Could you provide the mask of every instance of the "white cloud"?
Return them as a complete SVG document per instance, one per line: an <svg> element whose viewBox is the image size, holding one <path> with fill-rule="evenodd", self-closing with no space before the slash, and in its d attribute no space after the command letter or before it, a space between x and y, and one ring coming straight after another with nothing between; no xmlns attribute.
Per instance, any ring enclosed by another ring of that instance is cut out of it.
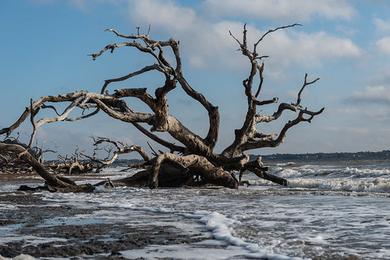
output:
<svg viewBox="0 0 390 260"><path fill-rule="evenodd" d="M238 0L205 0L205 8L214 15L227 16L233 16L248 17L256 19L289 20L293 19L298 21L307 20L314 16L321 16L330 19L350 19L355 15L356 11L346 0L323 0L319 1L307 0Z"/></svg>
<svg viewBox="0 0 390 260"><path fill-rule="evenodd" d="M369 104L386 105L390 106L390 86L386 86L381 85L377 86L368 86L363 89L365 90L355 92L348 100L356 104L363 104L361 103Z"/></svg>
<svg viewBox="0 0 390 260"><path fill-rule="evenodd" d="M137 21L141 21L147 24L157 25L160 27L170 28L175 31L182 31L190 28L197 18L194 10L190 8L175 5L172 1L165 1L143 0L141 1L135 1L130 5L130 9L131 15L133 20Z"/></svg>
<svg viewBox="0 0 390 260"><path fill-rule="evenodd" d="M351 37L357 34L358 32L358 30L354 27L343 25L340 24L335 27L336 31L342 33L340 34L344 35L348 37Z"/></svg>
<svg viewBox="0 0 390 260"><path fill-rule="evenodd" d="M389 32L390 30L390 20L386 20L379 18L374 18L373 22L377 30L383 32Z"/></svg>
<svg viewBox="0 0 390 260"><path fill-rule="evenodd" d="M128 5L129 16L136 25L147 27L150 23L152 27L152 35L156 33L180 40L184 58L194 67L225 67L236 68L246 66L246 60L237 50L238 46L228 33L230 29L239 37L242 32L242 23L225 20L222 18L212 19L188 6L179 5L179 1L167 0L144 0L140 1L116 0L97 0L96 3L107 3ZM294 28L287 31L279 31L266 39L262 45L263 55L270 55L272 59L268 63L270 69L299 63L304 66L320 65L325 60L334 58L355 57L360 56L361 50L348 38L336 37L324 32L307 33L303 32L296 32L302 28ZM347 18L353 15L354 11L344 0L326 0L318 1L296 0L292 1L282 0L229 0L223 1L205 0L204 5L217 12L227 12L234 11L243 15L250 15L253 11L253 15L260 16L264 13L264 18L283 17L297 17L306 19L313 15L320 15L330 18ZM253 26L248 26L249 38L253 43L267 28L257 28ZM78 8L84 8L91 3L86 0L68 0L69 3ZM57 2L62 0L33 0L36 1Z"/></svg>
<svg viewBox="0 0 390 260"><path fill-rule="evenodd" d="M390 36L382 38L377 41L376 42L376 46L379 50L380 51L385 54L390 54Z"/></svg>
<svg viewBox="0 0 390 260"><path fill-rule="evenodd" d="M390 67L388 64L387 66L385 65L381 66L381 68L375 70L375 73L371 78L372 85L390 85Z"/></svg>
<svg viewBox="0 0 390 260"><path fill-rule="evenodd" d="M309 33L297 32L288 32L284 31L273 35L264 45L264 51L279 60L283 60L290 63L295 62L310 66L314 64L319 64L324 60L333 58L350 57L358 57L361 53L360 49L349 39L336 37L324 32Z"/></svg>
<svg viewBox="0 0 390 260"><path fill-rule="evenodd" d="M86 8L86 1L84 0L71 0L70 3L72 5L77 8L82 9Z"/></svg>
<svg viewBox="0 0 390 260"><path fill-rule="evenodd" d="M187 58L190 64L196 67L213 66L217 66L242 67L245 61L241 54L235 51L238 47L235 41L229 36L228 31L231 30L237 37L241 36L243 23L222 20L213 22L197 13L191 8L177 5L172 1L150 0L143 1L133 1L129 9L130 15L134 23L139 24L152 24L152 33L157 30L168 35L168 37L172 36L180 40L182 48L186 54L182 56ZM310 33L298 32L294 28L287 31L278 31L265 40L262 46L265 55L270 55L272 59L269 64L275 61L279 64L288 65L295 63L299 63L303 65L309 66L321 64L323 60L334 58L351 57L356 57L360 55L361 51L350 39L333 36L323 32ZM248 29L249 40L253 42L264 32L249 24Z"/></svg>
<svg viewBox="0 0 390 260"><path fill-rule="evenodd" d="M348 118L348 120L352 119L352 118L359 121L362 118L369 119L373 124L373 122L378 123L383 123L387 124L390 118L390 112L389 107L383 106L376 106L375 109L367 109L367 107L364 108L360 106L365 102L360 101L354 102L354 106L346 106L335 110L339 113L333 115L339 117Z"/></svg>

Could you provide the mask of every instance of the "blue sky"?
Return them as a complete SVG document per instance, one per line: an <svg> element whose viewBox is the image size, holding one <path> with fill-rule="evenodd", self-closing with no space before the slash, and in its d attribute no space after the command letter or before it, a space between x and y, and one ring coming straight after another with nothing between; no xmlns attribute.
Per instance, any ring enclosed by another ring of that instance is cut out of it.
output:
<svg viewBox="0 0 390 260"><path fill-rule="evenodd" d="M115 0L24 0L17 1L5 0L0 2L0 76L1 80L0 113L0 126L5 126L15 121L31 98L35 99L43 95L64 93L84 89L91 91L99 91L104 79L123 75L151 63L151 60L130 49L122 49L93 61L86 55L98 50L107 44L122 41L103 30L107 28L116 28L124 33L135 33L137 25L144 31L151 23L151 36L160 39L177 38L181 44L185 75L195 88L205 94L221 111L221 135L217 148L221 149L230 143L234 134L233 129L241 125L245 111L245 99L241 82L247 75L249 66L228 33L229 28L235 35L240 35L244 23L248 23L249 39L253 41L267 29L286 24L298 22L305 26L277 32L265 40L262 46L262 54L271 56L266 62L263 98L279 96L282 101L293 101L306 72L313 78L320 77L320 81L305 92L303 104L316 110L325 105L326 111L310 124L302 124L289 132L284 144L276 149L255 151L261 153L290 153L382 150L390 147L390 1L372 0L316 0L223 0L177 1L147 0L137 1ZM53 147L62 152L72 151L76 145L85 148L91 146L90 136L106 136L132 143L145 144L144 137L128 125L100 115L95 118L76 123L61 123L44 127L39 130L38 143L48 147ZM204 110L178 90L170 96L170 111L188 126L202 135L207 131L207 116ZM147 75L117 86L155 88L162 80L155 75ZM282 122L260 127L268 132L277 132L289 117L284 117ZM28 124L21 129L22 137L30 132ZM271 113L276 107L264 108L264 113ZM131 103L136 109L145 109L141 104Z"/></svg>

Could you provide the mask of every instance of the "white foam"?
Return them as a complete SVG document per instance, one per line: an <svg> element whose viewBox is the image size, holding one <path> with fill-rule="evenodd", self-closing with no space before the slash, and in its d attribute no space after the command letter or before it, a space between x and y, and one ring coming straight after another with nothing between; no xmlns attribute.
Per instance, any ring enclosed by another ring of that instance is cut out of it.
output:
<svg viewBox="0 0 390 260"><path fill-rule="evenodd" d="M232 245L241 246L245 246L248 244L242 240L242 239L232 236L232 228L233 224L239 224L239 222L228 218L221 214L217 212L212 212L205 215L198 220L205 225L208 230L212 232L214 238L220 240L224 241Z"/></svg>
<svg viewBox="0 0 390 260"><path fill-rule="evenodd" d="M386 193L390 192L390 179L377 177L379 178L372 178L348 179L344 178L326 179L308 179L300 178L292 179L288 180L288 186L294 188L306 188L323 190L340 191L372 192Z"/></svg>
<svg viewBox="0 0 390 260"><path fill-rule="evenodd" d="M2 242L2 238L8 236L6 235L12 234L22 226L22 224L12 224L8 225L0 226L0 242Z"/></svg>
<svg viewBox="0 0 390 260"><path fill-rule="evenodd" d="M129 258L131 259L135 258L156 259L166 258L173 259L206 259L204 260L213 259L239 259L243 258L262 259L293 259L293 258L273 256L265 254L244 252L241 247L235 246L219 247L215 247L215 245L208 247L204 245L196 244L187 245L183 244L176 244L174 245L170 245L156 246L152 245L142 249L125 250L120 252L125 258Z"/></svg>
<svg viewBox="0 0 390 260"><path fill-rule="evenodd" d="M201 211L195 211L193 214L189 213L181 214L184 216L191 218L197 218L199 222L203 223L207 229L211 232L214 238L227 244L233 246L241 248L240 254L249 257L259 258L276 259L299 259L286 256L269 252L262 248L260 248L258 244L254 243L247 242L240 238L233 235L233 226L240 224L240 222L227 217L224 215L217 212Z"/></svg>
<svg viewBox="0 0 390 260"><path fill-rule="evenodd" d="M353 175L355 177L373 177L386 175L390 174L390 169L384 168L371 168L373 169L367 168L362 168L346 167L344 170L345 173Z"/></svg>
<svg viewBox="0 0 390 260"><path fill-rule="evenodd" d="M2 257L0 254L0 260L33 260L37 259L29 255L23 254L21 254L13 258L8 258Z"/></svg>
<svg viewBox="0 0 390 260"><path fill-rule="evenodd" d="M238 259L242 256L256 258L290 259L283 255L302 256L319 256L324 252L328 252L330 247L337 247L338 252L343 252L347 254L368 255L355 245L347 248L337 244L334 239L344 237L344 229L351 231L351 224L355 233L347 234L347 239L353 240L365 226L369 227L371 224L360 224L368 217L355 214L355 208L369 215L378 214L379 210L360 209L362 204L353 204L349 199L321 196L307 197L304 191L297 199L282 195L289 194L290 189L281 189L277 188L266 192L249 189L230 190L226 189L216 190L190 189L161 189L157 190L139 189L117 189L90 194L47 194L47 199L55 202L68 203L82 208L94 207L98 209L91 217L126 222L126 217L134 219L132 224L142 224L146 217L151 219L158 226L173 225L186 232L191 229L205 235L204 244L161 246L151 246L141 250L123 253L129 257L133 254L150 259L154 257L174 257L190 259L214 259L220 255ZM354 168L317 165L305 165L281 170L286 170L281 174L290 174L288 180L292 191L299 190L330 190L320 194L341 194L332 191L349 191L390 192L390 179L383 177L368 178L354 177L361 172L367 176L373 169L375 173L382 174L379 168ZM372 238L382 242L384 249L387 245L384 241L388 238L378 234L367 235L367 232L360 232L366 234L366 238ZM380 225L382 234L386 234L388 222L372 220L375 225ZM349 221L332 227L336 220L345 219L345 216L354 216L354 218L348 217ZM367 201L370 196L353 196ZM329 232L323 228L327 226L333 228ZM390 255L387 251L382 253L382 257ZM208 247L210 237L215 239ZM370 239L366 239L364 245L369 244ZM352 177L342 177L338 175L348 175ZM319 204L323 205L316 212ZM110 212L116 212L109 217ZM261 204L258 200L261 195ZM241 223L234 219L240 219Z"/></svg>
<svg viewBox="0 0 390 260"><path fill-rule="evenodd" d="M273 169L271 173L278 175L280 177L287 178L294 177L292 178L306 176L306 177L322 175L330 177L349 177L358 178L362 177L366 178L375 177L382 177L390 175L390 169L384 168L367 168L345 167L341 168L337 167L322 166L314 165L303 165L303 166L287 168L277 167Z"/></svg>
<svg viewBox="0 0 390 260"><path fill-rule="evenodd" d="M2 204L1 202L0 207L2 210L14 210L18 209L18 207L14 205L8 204Z"/></svg>
<svg viewBox="0 0 390 260"><path fill-rule="evenodd" d="M125 199L112 202L105 201L98 204L101 207L117 207L130 210L151 212L159 214L167 214L176 215L195 220L203 225L212 235L216 239L230 246L234 246L241 249L240 254L247 255L247 254L258 257L266 257L272 259L293 259L285 256L268 252L264 249L260 248L258 244L247 242L240 238L233 235L233 227L241 223L226 216L215 211L204 211L200 210L191 212L192 211L182 211L169 207L155 207L143 206L144 201L138 201L133 197L130 203ZM106 211L100 211L100 213L104 215ZM95 213L99 214L99 211Z"/></svg>
<svg viewBox="0 0 390 260"><path fill-rule="evenodd" d="M284 169L277 172L273 172L273 174L279 175L278 176L283 178L296 177L302 176L302 172L299 171L294 169L288 168L286 169Z"/></svg>
<svg viewBox="0 0 390 260"><path fill-rule="evenodd" d="M291 166L297 164L294 162L287 162L283 163L276 163L276 166L284 167L287 166Z"/></svg>
<svg viewBox="0 0 390 260"><path fill-rule="evenodd" d="M194 245L176 244L178 245L172 245L154 246L152 245L142 249L125 250L120 252L125 258L136 259L134 258L155 259L167 258L172 259L206 259L204 260L213 259L228 259L237 256L243 256L241 248L237 247L221 248L198 246Z"/></svg>
<svg viewBox="0 0 390 260"><path fill-rule="evenodd" d="M20 236L7 236L0 238L0 243L9 243L13 242L22 241L25 243L25 246L29 245L33 245L34 246L40 244L50 243L55 242L65 242L68 240L63 238L49 237L41 237L29 235L22 236L18 235Z"/></svg>

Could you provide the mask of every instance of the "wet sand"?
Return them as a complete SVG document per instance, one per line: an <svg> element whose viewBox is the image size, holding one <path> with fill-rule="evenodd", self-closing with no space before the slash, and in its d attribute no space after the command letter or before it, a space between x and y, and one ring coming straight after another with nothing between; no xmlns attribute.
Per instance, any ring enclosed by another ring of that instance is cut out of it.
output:
<svg viewBox="0 0 390 260"><path fill-rule="evenodd" d="M142 225L129 223L122 223L114 220L110 223L97 223L71 224L66 221L49 223L51 220L62 219L76 219L80 216L90 214L100 209L77 208L71 205L63 205L45 200L41 193L14 191L0 192L0 256L11 258L25 253L34 257L66 257L102 259L123 259L119 251L135 249L141 249L149 245L191 244L205 239L204 234L190 234L174 226L149 223L145 221ZM1 185L21 185L27 183L44 184L41 180L32 175L5 174L0 172ZM111 210L115 213L115 208L110 209L105 206L104 210Z"/></svg>

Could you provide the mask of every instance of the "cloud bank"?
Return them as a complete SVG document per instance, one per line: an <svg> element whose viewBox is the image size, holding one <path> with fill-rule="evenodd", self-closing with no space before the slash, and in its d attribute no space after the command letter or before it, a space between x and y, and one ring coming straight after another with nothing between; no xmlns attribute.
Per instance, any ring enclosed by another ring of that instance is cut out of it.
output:
<svg viewBox="0 0 390 260"><path fill-rule="evenodd" d="M235 21L224 19L215 20L203 15L192 8L179 5L176 1L144 0L142 1L133 1L129 7L129 15L135 24L152 24L152 30L171 35L181 41L185 54L190 64L195 67L226 66L236 68L244 65L233 54L240 54L235 51L238 47L228 33L230 29L237 37L241 35L243 24ZM298 63L306 66L320 65L322 61L335 58L356 57L361 55L361 49L349 38L335 36L323 31L309 33L301 32L299 28L295 28L289 31L278 31L264 41L262 49L264 55L269 55L280 64L285 66ZM277 5L282 5L286 15L290 13L292 8L303 11L301 19L305 19L307 15L314 15L317 11L330 18L337 17L350 17L353 13L353 9L342 0L341 7L332 8L337 1L320 1L324 8L315 8L310 3L307 8L311 9L306 12L301 10L298 5L312 2L302 1L276 1ZM266 5L268 9L267 13L275 13L270 8L278 9L273 5L275 1L216 1L208 0L203 3L209 8L226 12L231 9L239 10L244 7L246 11L261 9ZM251 23L248 27L249 35L249 40L253 42L264 33L267 28L259 28ZM296 15L301 17L301 11ZM262 17L262 12L257 14Z"/></svg>
<svg viewBox="0 0 390 260"><path fill-rule="evenodd" d="M293 1L289 0L226 0L222 1L218 0L206 0L204 3L205 7L211 14L221 16L238 16L256 19L287 20L295 20L304 21L308 20L314 16L320 16L329 19L351 19L356 13L355 9L346 0L326 0L318 1L296 0Z"/></svg>
<svg viewBox="0 0 390 260"><path fill-rule="evenodd" d="M380 85L378 86L368 86L363 89L363 90L355 92L348 100L350 102L357 104L383 105L389 106L390 108L390 86L386 86Z"/></svg>

